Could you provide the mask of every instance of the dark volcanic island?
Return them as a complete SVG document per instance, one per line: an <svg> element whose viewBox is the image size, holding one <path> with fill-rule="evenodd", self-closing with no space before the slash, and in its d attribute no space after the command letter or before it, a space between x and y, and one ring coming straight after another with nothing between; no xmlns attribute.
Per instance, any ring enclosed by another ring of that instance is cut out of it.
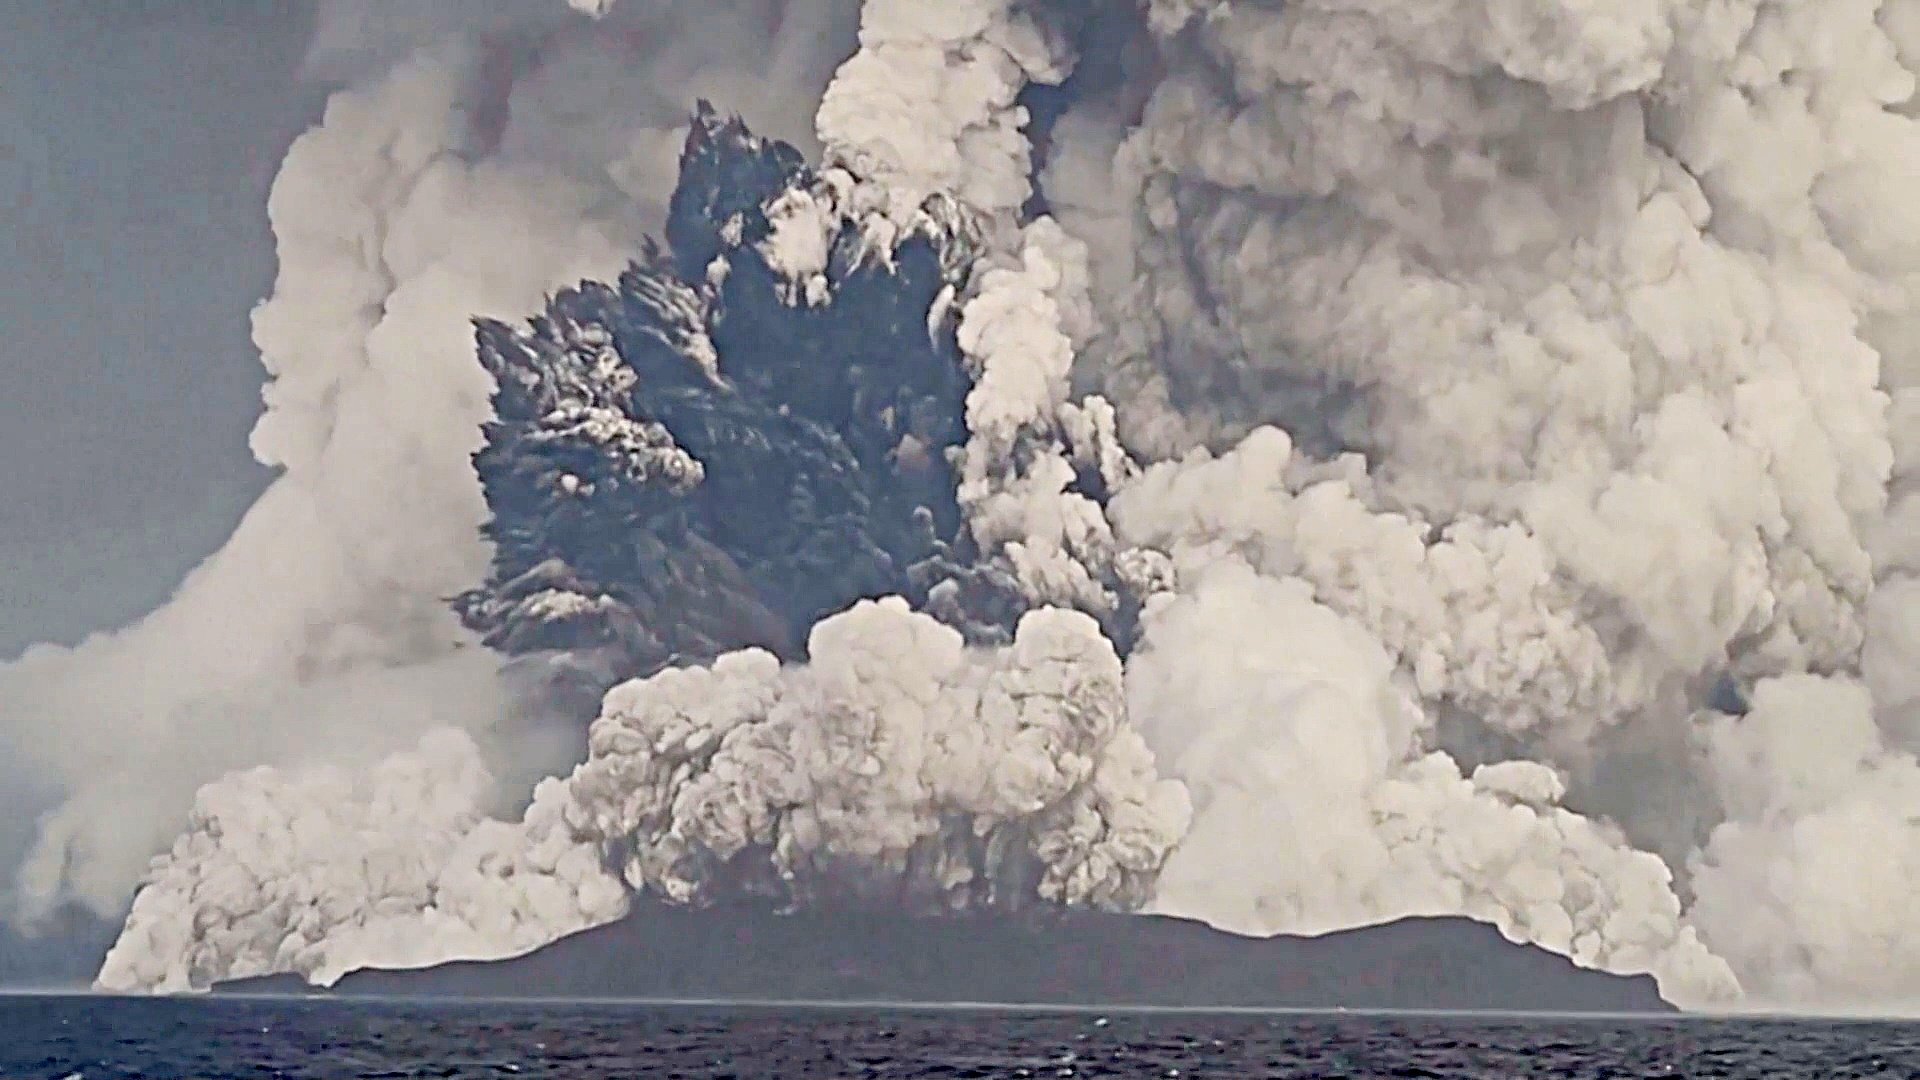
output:
<svg viewBox="0 0 1920 1080"><path fill-rule="evenodd" d="M1582 969L1546 950L1507 942L1494 927L1461 918L1411 919L1316 937L1244 938L1178 918L1073 911L1014 917L999 913L924 917L868 912L781 912L744 905L697 909L644 901L623 921L579 933L512 960L455 962L413 971L365 970L348 974L329 992L347 996L416 996L450 998L554 998L995 1004L1093 1007L1316 1008L1624 1013L1672 1011L1649 976L1619 976ZM317 993L296 976L283 975L218 984L216 992L278 995Z"/></svg>

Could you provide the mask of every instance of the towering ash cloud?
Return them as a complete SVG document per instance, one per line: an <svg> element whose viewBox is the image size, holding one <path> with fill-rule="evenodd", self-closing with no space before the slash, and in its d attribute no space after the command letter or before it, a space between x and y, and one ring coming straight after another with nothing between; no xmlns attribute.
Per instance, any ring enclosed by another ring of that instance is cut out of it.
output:
<svg viewBox="0 0 1920 1080"><path fill-rule="evenodd" d="M747 894L811 904L1148 906L1244 931L1321 930L1409 913L1465 912L1599 968L1654 972L1674 1000L1894 1003L1919 993L1911 896L1920 881L1920 526L1917 224L1904 202L1920 169L1920 1L1654 0L1626 4L1189 0L1125 3L870 0L855 13L853 4L572 5L413 21L351 49L357 78L289 157L273 199L284 272L256 330L274 378L258 446L289 471L231 543L146 625L0 673L8 736L66 786L23 883L40 908L75 895L111 911L174 822L188 830L150 869L100 981L111 988L185 987L274 969L325 981L358 965L508 954L618 915L635 889L694 903ZM776 75L684 83L680 48L763 40ZM130 825L131 746L183 751ZM490 777L535 745L557 774L517 801L531 776ZM811 139L769 97L785 86L818 100ZM760 136L691 100L744 110ZM50 737L56 714L98 737Z"/></svg>
<svg viewBox="0 0 1920 1080"><path fill-rule="evenodd" d="M1809 858L1839 812L1903 850L1913 842L1902 778L1913 771L1899 675L1915 663L1899 522L1888 518L1889 477L1907 466L1890 424L1911 412L1910 235L1899 195L1919 158L1900 43L1914 16L1908 4L1638 4L1593 13L1562 5L1447 4L1417 14L1384 4L1149 4L1173 61L1115 158L1113 200L1136 208L1135 287L1108 300L1120 326L1104 366L1133 428L1161 440L1225 442L1259 421L1311 415L1297 430L1319 453L1364 453L1367 475L1304 482L1311 509L1254 523L1257 564L1310 581L1321 600L1372 627L1449 730L1445 743L1475 757L1521 753L1568 769L1571 803L1615 816L1631 841L1665 855L1699 897L1692 922L1753 993L1878 998L1903 992L1882 955L1832 931L1840 908L1877 927L1904 920L1905 873L1872 879L1820 864L1860 845ZM1712 717L1706 689L1724 674L1756 703L1751 717ZM1846 745L1845 766L1813 767L1791 730ZM1831 768L1889 777L1870 797L1843 800Z"/></svg>

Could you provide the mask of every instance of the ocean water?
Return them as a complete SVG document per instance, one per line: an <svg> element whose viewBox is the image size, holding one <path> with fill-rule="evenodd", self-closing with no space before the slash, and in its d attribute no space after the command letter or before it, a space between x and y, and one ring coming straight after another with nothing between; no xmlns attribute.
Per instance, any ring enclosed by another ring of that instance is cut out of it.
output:
<svg viewBox="0 0 1920 1080"><path fill-rule="evenodd" d="M1819 1021L1156 1012L1077 1012L523 1003L459 1004L289 999L136 1000L80 997L0 997L0 1079L221 1078L630 1078L1343 1077L1772 1078L1920 1076L1920 1025Z"/></svg>

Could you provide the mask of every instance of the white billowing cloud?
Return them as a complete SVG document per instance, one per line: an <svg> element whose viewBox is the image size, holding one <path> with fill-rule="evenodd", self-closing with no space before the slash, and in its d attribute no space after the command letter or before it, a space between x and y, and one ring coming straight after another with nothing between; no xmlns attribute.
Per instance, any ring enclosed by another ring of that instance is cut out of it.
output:
<svg viewBox="0 0 1920 1080"><path fill-rule="evenodd" d="M807 665L786 670L757 649L728 655L707 669L672 670L613 690L591 734L591 756L569 781L576 803L601 835L631 848L623 873L630 885L686 900L731 884L717 868L745 852L755 853L746 873L767 873L798 896L861 897L870 889L913 906L968 907L1031 879L1038 899L1121 909L1138 903L1186 822L1185 792L1156 778L1138 734L1126 724L1120 662L1091 617L1047 608L1024 616L1009 647L970 651L956 631L892 599L859 604L814 626Z"/></svg>
<svg viewBox="0 0 1920 1080"><path fill-rule="evenodd" d="M489 387L472 362L463 327L476 302L504 314L537 299L548 278L615 266L628 237L573 229L579 196L554 182L552 204L533 199L517 179L469 166L459 155L474 136L457 105L479 56L456 47L416 59L373 90L337 94L322 125L295 143L269 206L283 264L274 295L255 313L256 336L273 381L253 441L258 457L287 471L245 518L227 546L191 575L170 603L135 626L66 651L41 651L0 674L0 695L21 753L62 778L68 800L49 819L31 864L54 872L25 881L28 910L75 898L106 914L123 905L138 869L179 825L194 787L230 769L314 752L376 757L423 723L491 724L504 708L484 658L456 656L460 636L441 599L480 572L486 556L476 531L485 509L459 457L473 445ZM530 259L486 273L481 255L501 223L518 230ZM401 693L448 664L459 678ZM313 698L341 700L340 709L311 708ZM457 715L434 716L439 703L463 706ZM376 682L397 692L364 694Z"/></svg>
<svg viewBox="0 0 1920 1080"><path fill-rule="evenodd" d="M1191 787L1195 821L1161 876L1153 906L1244 934L1318 933L1413 915L1465 914L1494 923L1515 940L1535 942L1597 969L1654 973L1668 999L1700 1006L1729 1002L1739 989L1725 963L1707 951L1683 922L1670 871L1657 857L1630 849L1620 836L1559 806L1564 784L1551 768L1524 760L1483 766L1466 779L1450 757L1422 749L1426 718L1398 680L1391 657L1363 625L1319 603L1302 579L1263 577L1230 556L1210 564L1179 596L1163 594L1148 606L1142 640L1126 671L1130 712L1164 769Z"/></svg>
<svg viewBox="0 0 1920 1080"><path fill-rule="evenodd" d="M1480 5L1459 3L1444 24L1460 33L1421 33L1392 17L1302 6L1229 5L1200 29L1205 64L1266 93L1244 109L1195 79L1170 78L1124 152L1140 172L1145 212L1168 220L1147 246L1154 312L1170 333L1168 376L1245 389L1254 406L1215 394L1244 415L1299 406L1260 403L1260 383L1294 396L1319 385L1336 441L1364 449L1385 504L1492 539L1511 523L1560 590L1551 607L1603 635L1609 656L1597 722L1650 704L1663 684L1723 661L1736 645L1754 668L1837 663L1860 646L1859 612L1870 578L1861 529L1877 510L1889 457L1874 351L1853 332L1870 292L1820 251L1770 261L1711 232L1712 196L1643 132L1666 118L1628 90L1670 63L1662 51L1645 63L1577 49L1559 67L1509 55L1500 37L1469 33ZM1476 102L1460 51L1485 47L1500 70L1551 71L1552 81L1513 77L1493 109ZM1638 32L1620 39L1655 49L1668 35ZM1643 79L1596 98L1624 70ZM1298 200L1297 210L1267 211L1273 200ZM1698 61L1670 77L1699 79ZM1354 104L1320 109L1320 94Z"/></svg>
<svg viewBox="0 0 1920 1080"><path fill-rule="evenodd" d="M1739 720L1717 721L1708 734L1710 777L1728 811L1695 861L1693 915L1709 945L1733 961L1742 979L1767 1004L1814 1003L1871 1009L1911 1008L1920 998L1913 974L1920 966L1912 900L1920 881L1920 765L1909 752L1891 750L1873 723L1872 699L1859 682L1799 675L1764 682L1755 689L1752 712Z"/></svg>
<svg viewBox="0 0 1920 1080"><path fill-rule="evenodd" d="M261 767L226 776L199 791L187 831L156 861L97 980L102 989L121 992L203 989L216 980L292 971L321 986L363 966L408 967L458 958L493 959L518 954L563 934L615 919L626 910L626 891L602 867L597 849L579 842L560 817L556 781L542 784L522 822L512 825L482 816L490 779L477 749L464 732L442 728L364 772L312 765L289 770Z"/></svg>
<svg viewBox="0 0 1920 1080"><path fill-rule="evenodd" d="M485 818L480 809L486 781L477 751L461 732L440 730L359 780L337 769L236 773L201 790L190 829L155 865L98 980L108 990L179 990L270 971L293 971L322 984L360 966L407 967L449 959L506 957L625 913L629 888L696 903L739 891L771 890L797 902L883 902L934 911L1033 901L1125 909L1139 905L1188 819L1185 790L1156 776L1141 736L1126 723L1120 662L1090 616L1052 609L1028 613L1007 648L970 650L957 632L891 599L861 603L814 626L809 663L785 668L760 649L724 654L709 667L674 669L613 688L590 732L589 757L566 778L543 781L521 823Z"/></svg>
<svg viewBox="0 0 1920 1080"><path fill-rule="evenodd" d="M1320 600L1360 621L1400 661L1421 696L1483 710L1488 722L1517 734L1551 723L1584 738L1596 723L1610 666L1602 640L1568 605L1566 586L1554 580L1543 552L1522 529L1469 519L1440 530L1415 516L1382 508L1383 493L1356 456L1322 464L1298 452L1285 431L1263 426L1217 458L1203 448L1181 458L1152 464L1120 491L1109 507L1117 538L1124 544L1168 553L1176 566L1193 574L1226 557L1241 558L1263 573L1309 580Z"/></svg>
<svg viewBox="0 0 1920 1080"><path fill-rule="evenodd" d="M1071 490L1078 464L1091 465L1115 484L1131 473L1131 466L1119 444L1110 406L1102 400L1069 401L1069 381L1076 346L1085 342L1091 328L1086 247L1044 216L1021 230L1017 256L979 270L974 291L961 308L957 340L975 379L966 401L967 442L961 460L958 497L974 539L986 553L1007 559L1022 588L1033 598L1103 613L1116 602L1098 576L1111 560L1113 534L1097 502Z"/></svg>
<svg viewBox="0 0 1920 1080"><path fill-rule="evenodd" d="M1185 578L1225 554L1309 583L1314 598L1375 634L1426 707L1466 718L1475 750L1530 756L1567 771L1566 807L1615 806L1630 841L1671 845L1689 826L1655 817L1671 808L1618 790L1634 776L1608 759L1693 742L1691 719L1714 680L1838 673L1865 696L1850 722L1878 732L1865 769L1895 776L1916 732L1913 513L1916 262L1920 225L1906 204L1920 154L1914 106L1917 9L1906 0L1807 5L1763 0L1546 5L1463 0L1420 6L1311 0L1156 0L1147 11L1167 71L1103 172L1086 159L1112 129L1096 108L1059 177L1082 223L1132 208L1135 277L1095 297L1114 330L1081 358L1083 378L1106 386L1130 446L1156 459L1111 514L1119 542L1168 549ZM1706 893L1687 917L1758 998L1912 994L1864 939L1822 931L1853 903L1871 904L1885 933L1908 917L1792 851L1791 831L1747 828L1697 782L1706 825L1727 818L1699 866L1775 864L1778 937L1767 944ZM1905 843L1897 793L1883 785L1869 807L1887 844ZM1757 740L1765 784L1793 776L1791 743ZM1804 978L1773 959L1798 948L1821 957ZM1672 766L1715 777L1714 743ZM1811 708L1799 720L1811 732L1846 726Z"/></svg>
<svg viewBox="0 0 1920 1080"><path fill-rule="evenodd" d="M987 214L1019 209L1030 192L1030 146L1023 130L1029 114L1016 99L1029 82L1054 83L1066 78L1072 62L1060 29L1043 22L1045 6L1016 4L1013 0L962 0L932 5L917 0L868 0L862 7L859 50L837 71L818 107L817 128L829 161L877 184L896 218L909 213L935 192L950 195Z"/></svg>
<svg viewBox="0 0 1920 1080"><path fill-rule="evenodd" d="M773 133L808 138L812 99L851 40L848 3L735 0L727 3L643 5L588 23L553 7L324 5L315 68L358 78L330 99L324 118L291 147L268 205L281 268L272 295L255 313L255 337L271 379L252 445L260 460L285 470L223 548L187 578L173 600L140 622L70 649L41 649L0 670L0 741L16 768L57 793L17 885L19 909L28 920L70 901L109 915L122 911L143 865L181 826L198 785L254 764L369 763L443 724L463 728L521 770L563 762L511 710L489 658L467 644L445 601L480 578L488 555L477 530L486 512L468 462L491 387L472 357L471 317L520 318L556 286L618 272L659 217L693 93L723 97Z"/></svg>

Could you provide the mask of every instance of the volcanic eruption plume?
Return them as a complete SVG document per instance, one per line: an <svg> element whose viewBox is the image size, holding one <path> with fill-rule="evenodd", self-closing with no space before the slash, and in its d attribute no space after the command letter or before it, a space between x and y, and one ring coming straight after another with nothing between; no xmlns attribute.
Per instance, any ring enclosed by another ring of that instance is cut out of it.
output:
<svg viewBox="0 0 1920 1080"><path fill-rule="evenodd" d="M349 82L286 160L272 200L282 277L254 327L273 380L255 449L286 474L171 604L130 629L0 670L6 740L61 788L18 880L26 916L71 899L130 915L99 977L111 989L183 988L275 970L326 982L355 967L509 955L620 915L635 892L681 902L1156 909L1251 933L1316 932L1409 914L1466 913L1595 968L1652 974L1677 1002L1889 1003L1920 996L1920 762L1920 365L1914 307L1920 224L1903 201L1920 169L1920 1L1209 0L604 3L418 11L402 27L357 4L328 9ZM738 69L751 37L775 62Z"/></svg>

